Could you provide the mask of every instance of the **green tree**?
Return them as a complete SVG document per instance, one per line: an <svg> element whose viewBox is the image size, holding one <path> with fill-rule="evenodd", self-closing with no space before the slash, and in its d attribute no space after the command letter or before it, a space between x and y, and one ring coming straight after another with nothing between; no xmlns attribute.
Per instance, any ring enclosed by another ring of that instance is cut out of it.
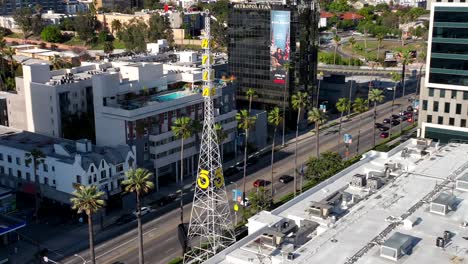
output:
<svg viewBox="0 0 468 264"><path fill-rule="evenodd" d="M126 192L130 192L135 193L136 197L136 213L138 225L139 251L139 263L144 264L143 236L143 233L141 219L141 201L142 195L147 193L154 188L154 184L151 180L152 174L148 170L140 168L135 169L131 169L126 172L127 179L122 182Z"/></svg>
<svg viewBox="0 0 468 264"><path fill-rule="evenodd" d="M218 145L221 147L220 152L221 160L223 159L224 147L224 142L227 138L228 135L224 130L222 125L218 123L216 123L214 127L214 129L216 133Z"/></svg>
<svg viewBox="0 0 468 264"><path fill-rule="evenodd" d="M380 56L380 50L382 43L384 39L384 35L382 34L378 34L376 37L378 43L377 48L377 60L379 60Z"/></svg>
<svg viewBox="0 0 468 264"><path fill-rule="evenodd" d="M383 102L383 101L385 98L384 94L383 96L383 91L378 89L372 89L369 93L369 101L372 102L373 102L373 117L374 121L373 130L373 147L377 146L376 145L375 132L375 125L377 117L377 104Z"/></svg>
<svg viewBox="0 0 468 264"><path fill-rule="evenodd" d="M343 166L342 158L338 153L326 151L317 157L310 157L307 163L307 169L305 173L306 178L318 182L326 179L333 175L339 171L342 170Z"/></svg>
<svg viewBox="0 0 468 264"><path fill-rule="evenodd" d="M104 200L101 199L104 194L103 192L97 190L97 187L94 185L88 186L78 185L73 193L72 193L74 197L70 199L72 203L72 209L76 210L80 213L84 212L87 214L88 218L89 245L91 262L92 264L96 264L95 254L94 247L94 235L92 218L92 214L96 212L104 206L105 204Z"/></svg>
<svg viewBox="0 0 468 264"><path fill-rule="evenodd" d="M123 26L122 27L122 23L118 20L112 20L111 25L111 30L112 34L117 33L121 31Z"/></svg>
<svg viewBox="0 0 468 264"><path fill-rule="evenodd" d="M351 8L348 4L346 0L338 0L331 2L328 6L328 11L335 12L345 12L350 10Z"/></svg>
<svg viewBox="0 0 468 264"><path fill-rule="evenodd" d="M25 39L27 39L31 33L32 31L32 19L33 15L31 9L29 8L20 8L15 11L13 15L13 18L16 24L21 30Z"/></svg>
<svg viewBox="0 0 468 264"><path fill-rule="evenodd" d="M111 41L105 41L103 45L103 49L104 53L109 54L113 52L114 48L113 42Z"/></svg>
<svg viewBox="0 0 468 264"><path fill-rule="evenodd" d="M15 75L15 61L13 57L15 54L15 52L12 47L8 46L7 49L3 50L3 55L7 57L9 61L10 67L10 74L13 78Z"/></svg>
<svg viewBox="0 0 468 264"><path fill-rule="evenodd" d="M40 179L37 173L39 166L45 162L46 155L39 149L35 148L25 154L25 163L28 167L31 163L33 166L33 175L36 188L35 199L35 215L36 223L38 223L39 218L38 214L39 212L40 202L41 192Z"/></svg>
<svg viewBox="0 0 468 264"><path fill-rule="evenodd" d="M349 45L351 49L352 52L354 46L356 43L356 41L354 37L350 37L348 40ZM351 60L352 56L349 56L349 62L348 66L352 65L351 64Z"/></svg>
<svg viewBox="0 0 468 264"><path fill-rule="evenodd" d="M48 42L56 43L60 43L62 40L62 35L60 30L57 26L51 25L49 25L44 28L41 33L41 39Z"/></svg>
<svg viewBox="0 0 468 264"><path fill-rule="evenodd" d="M65 63L61 57L59 55L55 54L54 55L51 59L50 57L50 61L53 67L53 69L57 70L63 68L65 64Z"/></svg>
<svg viewBox="0 0 468 264"><path fill-rule="evenodd" d="M124 25L123 29L119 32L118 36L120 40L124 43L125 47L128 51L138 52L142 52L146 51L146 38L148 30L147 24L141 20L133 19Z"/></svg>
<svg viewBox="0 0 468 264"><path fill-rule="evenodd" d="M252 212L253 213L257 213L263 210L266 210L270 208L272 200L270 196L267 194L267 190L263 187L257 187L257 189L250 192L249 191L248 197L251 204L250 208Z"/></svg>
<svg viewBox="0 0 468 264"><path fill-rule="evenodd" d="M273 191L274 174L273 172L274 158L275 142L277 129L280 123L282 123L283 117L282 119L282 114L279 108L278 107L274 107L268 114L268 123L274 127L273 135L272 137L271 158L271 185L271 197L273 197Z"/></svg>
<svg viewBox="0 0 468 264"><path fill-rule="evenodd" d="M368 101L362 98L357 98L353 103L353 111L359 114L358 136L357 141L357 154L359 154L360 135L361 129L361 125L363 116L362 113L366 112L368 109Z"/></svg>
<svg viewBox="0 0 468 264"><path fill-rule="evenodd" d="M246 95L249 101L249 106L248 111L250 115L251 113L251 109L252 109L251 107L253 98L257 96L256 91L252 88L248 88L246 92Z"/></svg>
<svg viewBox="0 0 468 264"><path fill-rule="evenodd" d="M340 142L341 138L342 119L344 114L344 112L348 112L351 106L349 99L345 98L339 98L339 99L336 104L336 107L337 109L340 113L339 130L338 139L338 143Z"/></svg>
<svg viewBox="0 0 468 264"><path fill-rule="evenodd" d="M317 108L313 107L308 113L308 121L315 124L316 147L316 156L318 157L320 153L319 148L319 126L326 122L327 118L326 114L321 110Z"/></svg>
<svg viewBox="0 0 468 264"><path fill-rule="evenodd" d="M333 65L334 64L336 64L336 56L338 48L338 47L340 44L341 38L337 35L336 34L333 38L333 42L335 46L334 55Z"/></svg>
<svg viewBox="0 0 468 264"><path fill-rule="evenodd" d="M306 92L297 92L296 94L292 95L291 100L292 98L292 105L293 109L297 111L296 133L295 140L295 144L294 173L294 197L296 196L297 190L297 167L298 169L297 162L297 144L299 128L299 125L302 111L306 108L307 105L308 95Z"/></svg>
<svg viewBox="0 0 468 264"><path fill-rule="evenodd" d="M241 110L236 115L236 119L238 123L238 128L243 129L245 132L244 149L244 155L243 176L243 205L245 200L246 184L246 171L247 157L247 153L248 139L249 131L254 125L256 121L256 116L250 116L249 112L247 110L243 109Z"/></svg>
<svg viewBox="0 0 468 264"><path fill-rule="evenodd" d="M75 29L77 33L79 38L87 44L88 44L94 39L95 35L95 30L97 26L97 21L95 16L92 11L87 11L89 12L79 12L75 18Z"/></svg>
<svg viewBox="0 0 468 264"><path fill-rule="evenodd" d="M174 124L171 128L173 132L175 137L179 138L181 141L180 172L180 176L179 183L181 196L180 201L180 219L182 225L183 223L183 182L184 168L183 164L184 158L184 140L192 137L193 133L193 129L192 120L188 117L180 117L175 120Z"/></svg>
<svg viewBox="0 0 468 264"><path fill-rule="evenodd" d="M75 31L75 28L74 23L75 23L73 19L66 17L68 18L64 18L60 25L60 27L62 30L71 31Z"/></svg>

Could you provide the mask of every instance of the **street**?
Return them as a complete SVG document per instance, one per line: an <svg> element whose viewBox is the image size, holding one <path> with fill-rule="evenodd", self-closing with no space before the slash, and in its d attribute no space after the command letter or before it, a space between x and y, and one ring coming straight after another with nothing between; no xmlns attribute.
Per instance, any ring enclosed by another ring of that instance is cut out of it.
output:
<svg viewBox="0 0 468 264"><path fill-rule="evenodd" d="M144 226L145 259L146 263L166 263L176 257L181 255L181 250L177 236L177 230L179 211L175 209L153 220L147 222ZM98 263L113 263L119 261L126 264L138 263L138 254L137 231L135 228L96 246L96 259ZM275 153L274 174L273 185L276 199L291 192L293 188L293 181L287 184L279 183L278 178L282 175L293 175L294 163L294 139L286 147ZM358 115L344 122L342 126L342 134L348 133L353 135L353 142L350 146L350 156L356 153L356 147L358 130L361 129L360 148L360 154L371 148L373 143L372 136L373 119L372 110L363 114L362 123L360 127ZM263 155L256 164L248 168L246 185L248 189L253 189L253 182L257 179L270 180L270 155ZM320 131L320 151L334 151L342 153L345 149L341 138L338 144L338 125ZM297 163L299 167L315 154L315 137L308 133L298 144ZM382 122L382 119L390 117L391 101L379 106L377 122ZM78 264L82 263L77 257L69 257L60 262L67 264ZM188 222L190 213L191 204L186 204L184 208L185 221ZM231 195L231 191L236 186L230 183L227 187L228 199ZM85 258L89 258L88 249L78 253ZM399 99L398 103L404 102L404 108L408 105L407 98ZM400 106L394 108L394 113L399 113ZM243 184L241 179L236 182L239 187ZM396 126L392 131L399 132L400 128ZM377 128L375 136L379 136L380 132ZM410 123L404 122L404 126ZM231 182L227 178L226 183ZM378 138L377 142L383 139ZM266 188L270 188L269 184Z"/></svg>

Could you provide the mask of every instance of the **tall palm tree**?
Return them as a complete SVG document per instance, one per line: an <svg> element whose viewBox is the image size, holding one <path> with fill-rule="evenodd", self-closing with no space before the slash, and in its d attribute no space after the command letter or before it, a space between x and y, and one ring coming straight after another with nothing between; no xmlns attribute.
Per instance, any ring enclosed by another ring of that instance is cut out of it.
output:
<svg viewBox="0 0 468 264"><path fill-rule="evenodd" d="M182 225L183 223L183 180L184 168L183 164L184 158L184 140L190 138L193 134L193 129L192 120L188 117L180 117L175 120L174 124L171 128L174 134L174 136L181 139L180 174L179 184L180 188L180 219Z"/></svg>
<svg viewBox="0 0 468 264"><path fill-rule="evenodd" d="M402 75L403 82L402 97L403 99L405 97L406 85L406 76L405 78L406 72L406 66L410 64L414 61L414 57L413 59L412 54L409 49L405 50L404 50L402 54L402 62L403 66ZM401 122L400 125L400 134L402 131L402 126L403 122ZM401 105L401 109L399 110L403 111L404 104L403 103L399 105Z"/></svg>
<svg viewBox="0 0 468 264"><path fill-rule="evenodd" d="M14 71L15 62L13 58L13 55L15 55L15 51L11 47L7 47L3 52L6 57L7 55L9 62L10 60L10 68L11 76L14 77L15 75L15 69Z"/></svg>
<svg viewBox="0 0 468 264"><path fill-rule="evenodd" d="M122 23L118 20L114 20L111 22L111 26L112 30L111 31L113 35L115 33L113 32L118 32L122 30Z"/></svg>
<svg viewBox="0 0 468 264"><path fill-rule="evenodd" d="M299 124L302 111L307 106L307 102L308 94L305 92L297 92L296 94L292 95L292 106L295 111L296 109L298 113L297 116L296 128L295 145L295 154L294 181L294 197L296 196L297 190L297 166L297 144L298 136Z"/></svg>
<svg viewBox="0 0 468 264"><path fill-rule="evenodd" d="M39 219L38 214L39 210L41 193L40 180L37 174L37 171L40 165L44 163L46 156L40 149L32 149L31 151L25 154L25 163L28 167L32 162L33 168L33 175L36 188L35 199L35 216L36 222L37 224Z"/></svg>
<svg viewBox="0 0 468 264"><path fill-rule="evenodd" d="M380 48L382 44L384 37L384 35L380 33L381 34L377 34L376 38L378 43L377 48L377 60L379 60L380 56Z"/></svg>
<svg viewBox="0 0 468 264"><path fill-rule="evenodd" d="M353 49L353 48L356 43L356 41L354 37L350 37L348 40L349 45L351 49L351 53ZM349 56L349 64L348 66L352 65L351 64L351 60L352 56Z"/></svg>
<svg viewBox="0 0 468 264"><path fill-rule="evenodd" d="M244 109L242 110L236 114L236 119L238 123L238 128L243 129L245 132L244 149L244 155L243 176L243 204L245 205L244 200L245 202L246 188L246 173L247 153L248 139L249 131L254 125L256 121L256 116L250 116L249 112Z"/></svg>
<svg viewBox="0 0 468 264"><path fill-rule="evenodd" d="M393 114L395 102L396 94L396 90L398 86L398 82L399 84L401 81L401 74L395 73L397 72L392 72L391 75L392 80L396 83L395 84L393 90L393 95L391 107L391 114ZM392 122L390 122L389 136L391 136L392 132Z"/></svg>
<svg viewBox="0 0 468 264"><path fill-rule="evenodd" d="M274 154L275 144L276 132L279 125L282 122L283 118L280 109L276 107L268 113L268 123L274 127L274 130L272 138L271 160L271 196L273 199L273 185L274 179L273 174Z"/></svg>
<svg viewBox="0 0 468 264"><path fill-rule="evenodd" d="M57 70L62 68L64 64L64 63L63 59L59 56L60 55L54 54L54 56L50 58L50 59L53 69Z"/></svg>
<svg viewBox="0 0 468 264"><path fill-rule="evenodd" d="M253 98L254 97L256 96L256 91L254 89L250 88L248 88L246 92L246 96L248 97L249 103L248 113L250 114L251 112L251 106Z"/></svg>
<svg viewBox="0 0 468 264"><path fill-rule="evenodd" d="M377 103L378 103L382 102L385 98L384 94L383 96L383 91L378 89L372 89L369 94L369 101L373 102L374 106L373 104L373 118L374 122L373 129L373 144L374 148L376 146L375 131L375 124L377 116Z"/></svg>
<svg viewBox="0 0 468 264"><path fill-rule="evenodd" d="M362 98L358 98L354 101L353 106L353 110L359 114L360 115L358 129L357 148L357 154L359 154L360 135L361 129L361 125L363 116L362 113L366 112L368 109L368 101Z"/></svg>
<svg viewBox="0 0 468 264"><path fill-rule="evenodd" d="M335 46L334 55L333 65L334 64L336 64L336 58L338 47L340 43L341 39L338 35L335 35L333 38L333 42Z"/></svg>
<svg viewBox="0 0 468 264"><path fill-rule="evenodd" d="M287 62L286 61L283 66L285 70L285 86L283 90L283 102L282 121L282 145L284 148L285 140L285 121L286 103L286 98L288 85L289 79L289 72L292 66L291 63Z"/></svg>
<svg viewBox="0 0 468 264"><path fill-rule="evenodd" d="M342 117L343 119L344 112L346 112L350 109L351 105L349 99L345 98L339 98L338 102L336 103L336 107L337 109L340 113L339 132L338 137L338 145L341 139Z"/></svg>
<svg viewBox="0 0 468 264"><path fill-rule="evenodd" d="M218 145L222 146L221 147L220 152L221 160L223 157L223 148L224 144L223 143L226 139L228 135L224 130L221 124L217 123L216 123L214 127L215 133L216 131Z"/></svg>
<svg viewBox="0 0 468 264"><path fill-rule="evenodd" d="M311 123L315 123L316 144L316 155L318 158L320 153L319 148L319 129L320 125L326 122L327 118L326 114L321 110L317 108L312 108L308 113L308 121Z"/></svg>
<svg viewBox="0 0 468 264"><path fill-rule="evenodd" d="M147 193L155 187L152 181L151 182L152 173L145 169L139 168L135 169L131 169L126 172L127 179L122 182L126 192L132 192L136 194L136 213L138 226L139 248L139 263L144 264L143 236L143 233L141 219L141 198L143 194Z"/></svg>
<svg viewBox="0 0 468 264"><path fill-rule="evenodd" d="M88 186L78 185L73 193L72 193L74 197L70 199L72 203L72 209L76 210L80 213L84 212L87 214L88 218L89 245L91 262L92 264L96 264L94 248L94 235L92 219L92 214L96 212L104 206L105 204L104 200L101 199L104 194L103 192L99 191L95 185Z"/></svg>

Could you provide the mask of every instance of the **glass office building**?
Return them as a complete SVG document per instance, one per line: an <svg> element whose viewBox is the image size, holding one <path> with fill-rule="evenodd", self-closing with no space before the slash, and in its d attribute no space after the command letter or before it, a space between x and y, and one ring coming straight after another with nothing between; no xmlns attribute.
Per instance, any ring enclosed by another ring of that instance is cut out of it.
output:
<svg viewBox="0 0 468 264"><path fill-rule="evenodd" d="M311 96L315 93L317 68L318 32L318 22L319 16L318 3L310 1L299 1L294 3L272 2L260 2L236 4L231 5L229 15L228 35L229 73L235 77L239 85L237 93L238 109L246 107L249 99L244 95L247 89L252 88L257 92L257 96L253 98L252 108L268 110L275 106L282 107L284 95L286 91L286 106L290 110L290 94L300 90L308 91Z"/></svg>
<svg viewBox="0 0 468 264"><path fill-rule="evenodd" d="M420 123L422 136L435 139L445 143L456 140L468 140L468 130L467 126L468 112L468 3L433 3L431 7L430 35L428 45L428 54L425 87L421 91Z"/></svg>

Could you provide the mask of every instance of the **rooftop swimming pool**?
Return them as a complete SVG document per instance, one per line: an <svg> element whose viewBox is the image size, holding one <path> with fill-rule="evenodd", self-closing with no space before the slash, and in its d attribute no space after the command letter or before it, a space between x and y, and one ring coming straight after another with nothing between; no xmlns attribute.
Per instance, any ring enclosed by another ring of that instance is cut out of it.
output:
<svg viewBox="0 0 468 264"><path fill-rule="evenodd" d="M182 92L173 92L175 93L171 93L162 95L156 95L152 97L151 98L152 101L155 101L164 102L173 100L186 96L186 94Z"/></svg>

